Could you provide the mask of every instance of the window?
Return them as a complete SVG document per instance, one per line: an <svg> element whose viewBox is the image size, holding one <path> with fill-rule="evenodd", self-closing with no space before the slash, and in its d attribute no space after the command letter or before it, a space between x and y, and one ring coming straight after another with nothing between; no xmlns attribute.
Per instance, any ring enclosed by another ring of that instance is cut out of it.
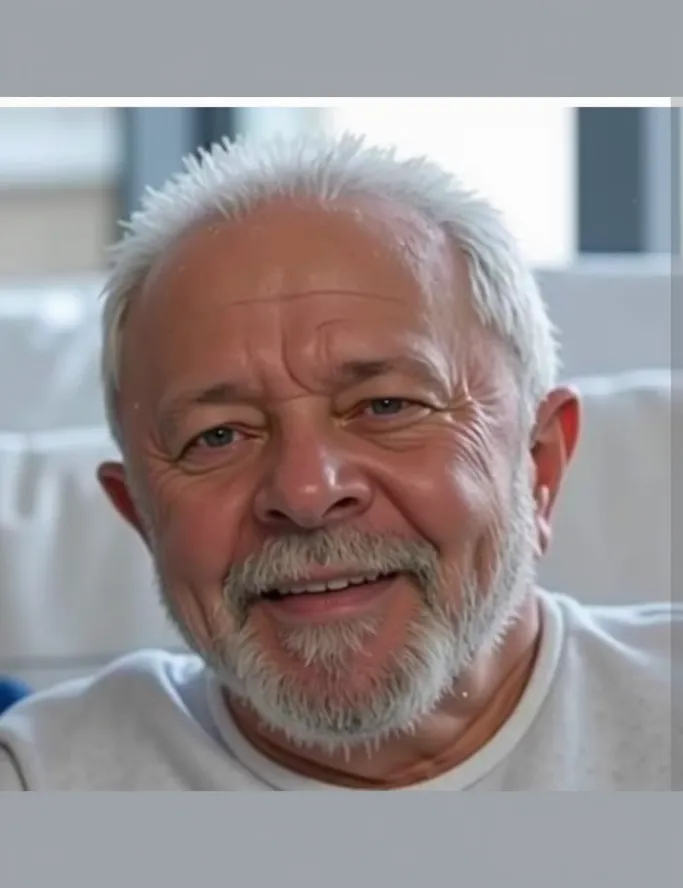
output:
<svg viewBox="0 0 683 888"><path fill-rule="evenodd" d="M87 108L0 108L0 281L86 273L99 270L104 260L106 247L114 234L118 181L122 157L119 112L115 109Z"/></svg>
<svg viewBox="0 0 683 888"><path fill-rule="evenodd" d="M364 132L372 142L396 144L400 153L426 153L447 166L467 184L488 196L504 213L536 270L551 310L564 334L567 373L608 372L631 366L667 366L670 361L670 254L683 246L680 221L683 204L681 111L665 107L608 107L574 107L551 99L340 99L336 105L297 107L0 109L0 288L5 279L101 270L107 245L116 237L116 220L135 210L145 186L158 187L179 168L183 156L222 137L250 131L262 136L320 126ZM587 334L592 326L598 331L611 330L610 336Z"/></svg>
<svg viewBox="0 0 683 888"><path fill-rule="evenodd" d="M484 193L503 211L533 265L544 267L566 267L590 256L668 255L681 243L680 214L683 198L679 174L681 163L681 111L665 107L577 107L546 99L450 99L352 99L335 106L306 108L237 108L230 125L233 132L248 130L263 136L321 125L338 131L348 129L365 134L373 142L394 144L403 154L424 153L446 165L468 185Z"/></svg>
<svg viewBox="0 0 683 888"><path fill-rule="evenodd" d="M114 109L98 108L0 108L0 187L77 186L92 184L112 183L116 179L121 159L118 112Z"/></svg>
<svg viewBox="0 0 683 888"><path fill-rule="evenodd" d="M580 259L605 254L667 254L683 244L680 221L683 202L681 112L665 108L611 107L578 108L543 99L444 99L350 99L325 107L167 108L104 109L100 108L3 108L0 116L0 277L91 270L103 264L106 244L115 236L115 221L135 208L146 185L157 187L178 168L182 156L223 136L249 130L262 136L314 126L363 131L373 142L397 144L400 153L426 153L452 170L467 184L484 193L504 212L533 265L551 269L571 265Z"/></svg>
<svg viewBox="0 0 683 888"><path fill-rule="evenodd" d="M174 112L186 123L174 157L170 156L168 138L152 164L150 155L136 171L137 181L156 184L177 166L177 159L191 144L204 144L220 136L250 131L263 136L317 126L364 131L371 140L396 142L402 152L420 151L434 156L492 199L508 218L536 271L552 316L562 334L565 375L618 372L636 367L669 367L671 359L671 251L680 242L680 113L667 108L562 106L558 100L522 99L444 99L424 100L350 99L322 107L259 107L184 109L152 109L157 119Z"/></svg>
<svg viewBox="0 0 683 888"><path fill-rule="evenodd" d="M419 103L404 103L382 100L344 104L330 109L326 116L336 131L347 129L366 134L373 142L394 144L402 154L427 154L458 175L464 183L488 197L502 212L517 235L530 261L538 265L552 265L569 262L575 253L576 135L576 115L574 109L543 102L509 102L447 99L437 99Z"/></svg>

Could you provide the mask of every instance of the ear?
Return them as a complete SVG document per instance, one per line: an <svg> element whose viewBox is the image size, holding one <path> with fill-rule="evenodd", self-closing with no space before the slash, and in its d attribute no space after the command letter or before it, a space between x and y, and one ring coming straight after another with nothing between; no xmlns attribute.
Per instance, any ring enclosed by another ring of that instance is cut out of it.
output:
<svg viewBox="0 0 683 888"><path fill-rule="evenodd" d="M535 487L534 492L537 505L536 515L540 552L545 553L551 539L551 516L566 469L574 454L580 431L580 406L578 394L570 388L562 387L552 391L539 408L531 443L531 453L535 468Z"/></svg>
<svg viewBox="0 0 683 888"><path fill-rule="evenodd" d="M147 536L136 505L131 493L127 480L124 466L120 462L103 462L98 468L97 473L98 480L107 497L121 517L139 534L145 543L147 543Z"/></svg>

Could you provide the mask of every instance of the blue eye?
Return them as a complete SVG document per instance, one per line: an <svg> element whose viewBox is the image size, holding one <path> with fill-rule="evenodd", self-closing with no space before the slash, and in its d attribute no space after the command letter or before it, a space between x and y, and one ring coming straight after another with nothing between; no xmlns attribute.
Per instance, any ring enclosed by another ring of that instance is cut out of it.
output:
<svg viewBox="0 0 683 888"><path fill-rule="evenodd" d="M222 448L234 443L236 434L235 430L227 426L219 426L203 433L196 438L196 443L211 448Z"/></svg>
<svg viewBox="0 0 683 888"><path fill-rule="evenodd" d="M380 399L374 399L368 402L368 410L376 416L391 416L401 412L405 407L407 403L404 399L396 398L382 398Z"/></svg>

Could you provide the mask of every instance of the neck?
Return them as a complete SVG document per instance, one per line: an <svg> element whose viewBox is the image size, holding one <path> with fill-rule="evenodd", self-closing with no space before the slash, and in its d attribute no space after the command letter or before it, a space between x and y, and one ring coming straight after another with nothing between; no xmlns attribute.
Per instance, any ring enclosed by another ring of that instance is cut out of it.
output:
<svg viewBox="0 0 683 888"><path fill-rule="evenodd" d="M458 682L457 690L445 698L440 707L423 719L414 732L384 742L370 753L364 748L332 754L316 749L302 750L295 746L280 732L267 728L249 708L234 700L226 700L238 727L249 741L266 756L287 768L308 777L327 783L358 788L395 789L432 779L452 769L476 753L497 733L515 709L533 672L542 628L539 603L536 594L530 592L518 612L518 616L502 643L495 651L480 655L470 670Z"/></svg>

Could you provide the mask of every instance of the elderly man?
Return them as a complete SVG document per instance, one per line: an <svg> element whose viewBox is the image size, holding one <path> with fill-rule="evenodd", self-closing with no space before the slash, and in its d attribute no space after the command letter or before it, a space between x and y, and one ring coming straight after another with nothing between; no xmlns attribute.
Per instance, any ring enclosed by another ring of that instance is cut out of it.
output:
<svg viewBox="0 0 683 888"><path fill-rule="evenodd" d="M160 651L134 653L94 676L22 702L0 722L0 785L7 790L293 790L324 789L543 790L672 790L671 626L680 638L681 616L671 605L592 609L535 587L535 566L550 542L552 509L580 431L576 394L556 384L557 348L551 322L513 239L492 207L425 160L405 162L349 136L336 140L317 135L290 142L217 146L143 204L119 248L105 295L103 372L108 416L123 459L100 466L100 483L120 515L136 529L155 561L163 604L193 653L179 657Z"/></svg>

